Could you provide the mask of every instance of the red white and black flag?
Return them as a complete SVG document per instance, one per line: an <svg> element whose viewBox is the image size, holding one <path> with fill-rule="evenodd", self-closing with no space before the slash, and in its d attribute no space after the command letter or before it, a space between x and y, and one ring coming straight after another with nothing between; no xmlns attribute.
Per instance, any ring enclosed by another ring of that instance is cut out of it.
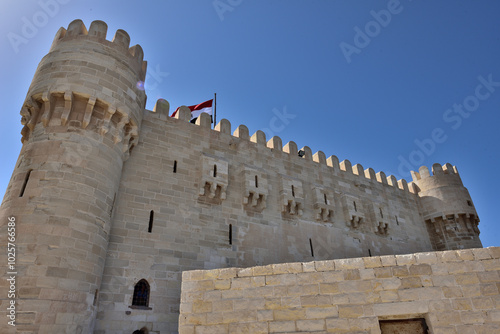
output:
<svg viewBox="0 0 500 334"><path fill-rule="evenodd" d="M209 100L201 103L197 105L189 106L188 107L191 111L191 122L194 123L201 113L207 113L211 116L213 116L213 110L212 106L213 102L213 99ZM176 114L180 107L175 110L171 116L171 117L175 117Z"/></svg>

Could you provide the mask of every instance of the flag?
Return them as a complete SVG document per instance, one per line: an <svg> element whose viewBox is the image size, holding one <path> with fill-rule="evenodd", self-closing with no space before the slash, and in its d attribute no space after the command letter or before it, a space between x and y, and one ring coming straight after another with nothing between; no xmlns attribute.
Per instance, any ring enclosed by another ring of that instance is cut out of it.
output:
<svg viewBox="0 0 500 334"><path fill-rule="evenodd" d="M213 99L209 100L201 103L197 105L189 106L188 107L191 111L191 122L193 122L194 123L201 113L208 113L211 117L213 113L212 103L213 105ZM175 117L176 114L179 108L177 108L170 117Z"/></svg>

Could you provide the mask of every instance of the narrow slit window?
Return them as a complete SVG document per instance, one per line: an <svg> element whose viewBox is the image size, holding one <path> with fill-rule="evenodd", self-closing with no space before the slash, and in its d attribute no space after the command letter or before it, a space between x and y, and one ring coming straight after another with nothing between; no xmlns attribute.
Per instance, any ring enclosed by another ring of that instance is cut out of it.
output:
<svg viewBox="0 0 500 334"><path fill-rule="evenodd" d="M177 171L177 162L175 159L173 167L173 173L176 173Z"/></svg>
<svg viewBox="0 0 500 334"><path fill-rule="evenodd" d="M213 177L217 177L217 165L214 165L213 173Z"/></svg>
<svg viewBox="0 0 500 334"><path fill-rule="evenodd" d="M98 294L98 289L95 290L95 291L93 303L93 306L96 306L97 302Z"/></svg>
<svg viewBox="0 0 500 334"><path fill-rule="evenodd" d="M148 307L149 303L149 299L150 289L148 282L144 279L140 279L142 280L138 281L134 288L133 300L132 301L132 306L147 307Z"/></svg>
<svg viewBox="0 0 500 334"><path fill-rule="evenodd" d="M371 251L371 249L368 249L369 256L371 257L372 256Z"/></svg>
<svg viewBox="0 0 500 334"><path fill-rule="evenodd" d="M154 218L154 210L152 210L150 211L149 224L148 229L148 233L151 233L152 231L153 224Z"/></svg>
<svg viewBox="0 0 500 334"><path fill-rule="evenodd" d="M292 192L292 196L295 197L295 192L294 185L292 185L291 188Z"/></svg>
<svg viewBox="0 0 500 334"><path fill-rule="evenodd" d="M232 224L229 224L229 244L232 245Z"/></svg>
<svg viewBox="0 0 500 334"><path fill-rule="evenodd" d="M309 242L310 246L311 256L314 257L314 251L313 247L312 240L313 239L309 238Z"/></svg>
<svg viewBox="0 0 500 334"><path fill-rule="evenodd" d="M328 204L328 202L326 194L324 194L324 201L327 206Z"/></svg>
<svg viewBox="0 0 500 334"><path fill-rule="evenodd" d="M399 225L399 221L397 216L395 216L396 221L397 225Z"/></svg>
<svg viewBox="0 0 500 334"><path fill-rule="evenodd" d="M355 201L353 201L354 210L357 212L357 206Z"/></svg>
<svg viewBox="0 0 500 334"><path fill-rule="evenodd" d="M381 218L385 217L383 215L382 208L379 208L379 210Z"/></svg>
<svg viewBox="0 0 500 334"><path fill-rule="evenodd" d="M116 199L116 193L115 191L111 206L110 207L109 216L111 217L113 212L114 206Z"/></svg>
<svg viewBox="0 0 500 334"><path fill-rule="evenodd" d="M255 175L255 187L258 188L258 177L259 176Z"/></svg>
<svg viewBox="0 0 500 334"><path fill-rule="evenodd" d="M19 197L23 197L24 193L28 183L32 170L29 170L27 173L21 189Z"/></svg>

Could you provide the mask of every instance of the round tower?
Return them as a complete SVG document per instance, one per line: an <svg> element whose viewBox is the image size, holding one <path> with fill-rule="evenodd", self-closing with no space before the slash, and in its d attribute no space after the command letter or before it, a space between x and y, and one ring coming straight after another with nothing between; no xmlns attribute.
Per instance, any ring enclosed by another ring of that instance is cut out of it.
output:
<svg viewBox="0 0 500 334"><path fill-rule="evenodd" d="M473 203L468 191L463 185L462 181L456 168L448 163L444 165L436 164L432 166L432 176L426 166L420 167L419 172L412 172L413 181L417 187L419 197L423 215L425 221L435 250L444 250L483 247L479 238L479 231L478 227L479 219Z"/></svg>
<svg viewBox="0 0 500 334"><path fill-rule="evenodd" d="M146 100L143 84L147 67L140 45L129 47L130 37L124 30L117 30L112 41L106 40L107 24L101 21L93 21L88 30L81 20L74 20L66 29L62 28L58 31L49 52L40 62L22 107L22 148L0 210L0 226L5 229L9 220L15 220L16 274L16 330L28 333L91 333L107 249L113 208L120 181L123 164L137 142ZM2 307L11 301L5 299L8 293L1 293ZM1 232L1 245L7 245L5 232Z"/></svg>

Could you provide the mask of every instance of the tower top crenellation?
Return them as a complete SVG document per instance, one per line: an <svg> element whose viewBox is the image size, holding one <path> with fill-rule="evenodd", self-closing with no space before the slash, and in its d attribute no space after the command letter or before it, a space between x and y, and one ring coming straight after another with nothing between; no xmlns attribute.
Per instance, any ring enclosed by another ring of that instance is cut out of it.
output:
<svg viewBox="0 0 500 334"><path fill-rule="evenodd" d="M414 171L411 171L413 182L415 182L429 178L433 177L437 177L446 175L450 177L455 177L459 179L461 178L458 172L457 168L449 163L443 165L436 163L432 165L431 171L430 172L427 166L421 166L418 172Z"/></svg>
<svg viewBox="0 0 500 334"><path fill-rule="evenodd" d="M130 37L128 33L121 29L117 30L112 40L110 41L106 39L108 27L104 21L96 20L91 23L88 30L82 20L76 19L69 24L67 29L61 27L57 32L49 52L61 43L84 38L97 41L122 52L124 56L132 60L140 69L140 77L144 82L146 73L147 62L143 60L144 54L142 47L138 44L130 47Z"/></svg>
<svg viewBox="0 0 500 334"><path fill-rule="evenodd" d="M115 327L128 332L145 331L172 332L177 324L181 283L179 274L193 269L250 267L258 264L278 274L286 273L290 264L274 265L292 260L297 261L300 273L303 261L315 260L317 264L333 259L345 269L356 268L351 280L363 264L359 256L383 255L389 260L397 254L480 247L477 210L454 165L436 164L412 172L412 182L326 154L276 136L268 139L262 129L251 133L245 124L232 129L230 121L223 119L213 127L209 113L201 113L193 123L190 107L180 106L174 118L169 116L170 103L160 98L152 110L146 110L145 74L146 66L141 45L130 46L130 37L124 30L118 29L111 40L106 40L108 27L104 21L93 21L88 29L81 20L75 20L57 32L49 52L39 63L21 109L23 145L0 209L0 225L8 223L9 233L0 233L0 243L6 244L15 229L16 267L28 289L21 289L18 296L25 301L15 307L19 314L43 314L47 317L24 317L15 329L25 332L107 333ZM408 255L400 257L407 263Z"/></svg>

